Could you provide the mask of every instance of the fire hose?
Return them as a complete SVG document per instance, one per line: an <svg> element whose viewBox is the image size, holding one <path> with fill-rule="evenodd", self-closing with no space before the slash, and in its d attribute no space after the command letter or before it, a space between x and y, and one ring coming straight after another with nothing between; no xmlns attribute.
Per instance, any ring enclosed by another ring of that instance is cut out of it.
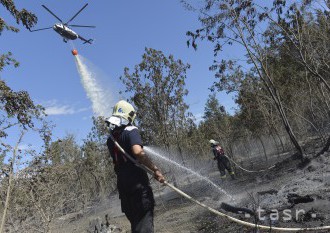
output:
<svg viewBox="0 0 330 233"><path fill-rule="evenodd" d="M241 225L258 229L263 230L285 231L295 232L298 231L310 231L329 230L330 226L325 226L309 228L292 228L276 227L261 225L244 221L238 219L221 212L206 205L195 199L166 181L165 180L163 184L167 186L180 195L200 206L217 215L225 218L233 222L237 223ZM132 158L119 144L112 135L113 134L110 134L110 138L114 143L117 148L131 161L137 166L144 170L145 171L149 174L153 176L154 172L147 167Z"/></svg>
<svg viewBox="0 0 330 233"><path fill-rule="evenodd" d="M275 165L273 165L265 169L262 169L257 171L253 170L249 170L244 168L238 164L233 160L227 156L225 155L227 158L239 168L244 171L250 173L255 173L267 171L275 167Z"/></svg>

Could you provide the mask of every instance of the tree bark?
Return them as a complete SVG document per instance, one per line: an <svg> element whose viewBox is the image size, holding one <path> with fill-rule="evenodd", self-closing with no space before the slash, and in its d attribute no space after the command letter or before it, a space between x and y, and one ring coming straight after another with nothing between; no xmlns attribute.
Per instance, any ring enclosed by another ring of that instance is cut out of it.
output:
<svg viewBox="0 0 330 233"><path fill-rule="evenodd" d="M321 151L317 153L315 157L317 157L321 155L327 151L329 151L330 145L330 137L329 135L327 142Z"/></svg>
<svg viewBox="0 0 330 233"><path fill-rule="evenodd" d="M8 211L11 193L12 188L12 184L14 173L14 167L17 155L19 145L21 142L25 132L23 131L22 131L13 151L12 158L9 175L8 185L7 190L6 199L4 207L4 210L0 227L0 233L1 233L4 231L4 227L6 219L7 211Z"/></svg>
<svg viewBox="0 0 330 233"><path fill-rule="evenodd" d="M258 136L258 138L262 146L265 158L266 162L268 162L267 152L263 141L262 140L260 136Z"/></svg>

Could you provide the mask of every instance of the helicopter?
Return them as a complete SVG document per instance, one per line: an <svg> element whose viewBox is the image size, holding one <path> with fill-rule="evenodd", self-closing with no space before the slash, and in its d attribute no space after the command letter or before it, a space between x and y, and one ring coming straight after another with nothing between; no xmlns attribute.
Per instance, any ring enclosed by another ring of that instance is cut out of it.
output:
<svg viewBox="0 0 330 233"><path fill-rule="evenodd" d="M42 28L33 30L29 30L32 32L50 29L52 28L53 30L63 37L63 41L66 43L70 40L74 40L78 38L83 41L85 45L87 43L92 44L93 39L88 39L88 40L84 38L72 30L70 27L80 27L95 28L95 26L77 25L69 25L70 22L79 14L83 11L86 6L87 8L88 3L86 3L72 18L65 23L49 9L44 5L41 6L44 8L52 15L58 20L61 22L57 23L50 27Z"/></svg>

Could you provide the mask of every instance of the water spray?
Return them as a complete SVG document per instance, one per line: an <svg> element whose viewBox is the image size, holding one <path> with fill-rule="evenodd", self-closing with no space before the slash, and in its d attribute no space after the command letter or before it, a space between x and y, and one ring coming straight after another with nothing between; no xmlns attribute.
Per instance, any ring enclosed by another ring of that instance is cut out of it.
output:
<svg viewBox="0 0 330 233"><path fill-rule="evenodd" d="M329 230L330 226L326 226L310 228L289 228L275 227L256 224L244 221L241 220L228 215L212 208L208 206L193 198L181 190L166 181L165 180L163 184L167 186L180 195L193 202L213 213L217 215L225 218L238 224L253 228L262 230L285 231L289 232L306 231L312 231ZM145 171L149 174L153 176L154 172L142 164L132 158L119 144L115 139L112 134L110 134L110 138L114 143L117 148L124 154L126 158L133 162L135 165L139 167Z"/></svg>
<svg viewBox="0 0 330 233"><path fill-rule="evenodd" d="M181 164L178 163L163 156L159 153L156 152L149 147L144 147L144 149L147 153L148 154L152 154L166 161L167 162L171 163L195 175L205 181L210 185L217 189L218 190L223 193L227 196L232 200L234 200L233 196L228 193L213 182L209 179L194 171L193 170L181 165Z"/></svg>
<svg viewBox="0 0 330 233"><path fill-rule="evenodd" d="M109 87L113 88L115 86L109 86L101 85L100 80L95 77L100 76L101 72L95 67L91 70L89 66L94 67L87 59L80 55L79 55L77 50L73 49L71 52L75 59L77 69L81 79L82 84L88 97L92 103L92 108L95 115L100 116L107 116L111 110L113 104L112 99L114 91L110 92Z"/></svg>

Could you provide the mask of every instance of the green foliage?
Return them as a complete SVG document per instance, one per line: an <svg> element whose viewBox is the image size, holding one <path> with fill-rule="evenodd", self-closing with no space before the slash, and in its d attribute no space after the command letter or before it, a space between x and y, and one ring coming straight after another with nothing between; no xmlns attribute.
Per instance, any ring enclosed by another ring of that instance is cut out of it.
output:
<svg viewBox="0 0 330 233"><path fill-rule="evenodd" d="M28 127L32 128L34 126L33 122L33 118L39 119L43 114L43 108L39 105L34 105L33 101L30 98L29 94L25 91L20 91L16 92L11 90L6 84L3 80L0 80L0 88L1 92L0 97L0 105L2 110L1 113L1 119L2 124L12 118L16 117L16 122L10 124L20 124L24 128Z"/></svg>
<svg viewBox="0 0 330 233"><path fill-rule="evenodd" d="M324 131L323 127L329 127L322 123L329 120L329 95L330 91L329 76L329 8L320 6L314 1L301 1L290 4L285 1L274 1L273 6L269 8L267 4L248 0L240 0L236 1L226 0L224 1L203 1L203 6L199 8L202 28L187 33L189 43L196 44L198 40L208 40L214 44L214 56L218 57L225 46L235 45L246 53L247 61L221 60L219 63L216 59L209 70L215 71L217 80L211 88L213 90L232 92L238 93L237 103L241 106L240 118L247 129L256 136L270 132L279 127L287 133L302 159L304 152L298 140L310 133ZM310 103L306 103L305 92L313 93L320 89L317 99L309 93ZM316 102L321 104L325 111L315 108ZM305 106L306 112L299 109L301 105ZM322 124L315 122L320 120ZM328 93L324 92L324 87Z"/></svg>
<svg viewBox="0 0 330 233"><path fill-rule="evenodd" d="M52 142L49 148L48 155L52 165L66 164L80 159L82 154L80 148L77 144L74 135L70 134L65 137L54 142Z"/></svg>
<svg viewBox="0 0 330 233"><path fill-rule="evenodd" d="M12 54L13 53L9 52L6 54L2 54L0 57L0 71L2 71L5 66L13 64L16 69L19 66L19 62L17 61L13 58L12 59Z"/></svg>
<svg viewBox="0 0 330 233"><path fill-rule="evenodd" d="M201 125L201 129L204 129L205 133L209 138L208 141L212 138L225 138L229 135L225 135L224 131L227 131L229 116L225 111L225 109L219 102L216 98L216 94L211 94L208 99L205 105L204 112L204 117L203 115L204 120L202 124Z"/></svg>
<svg viewBox="0 0 330 233"><path fill-rule="evenodd" d="M180 59L176 60L171 54L167 57L161 52L147 47L142 57L142 62L135 66L134 70L131 74L129 69L125 67L124 74L121 78L126 88L125 92L131 93L131 100L137 108L137 121L143 133L142 135L147 143L153 143L159 145L169 146L170 142L174 142L175 134L184 123L186 111L188 107L183 98L189 93L185 88L186 71L190 68L190 64L184 64Z"/></svg>
<svg viewBox="0 0 330 233"><path fill-rule="evenodd" d="M88 134L87 139L89 141L91 141L101 143L105 143L108 137L109 131L109 130L106 124L105 123L105 118L103 117L94 117L92 118L93 122L93 126L90 133Z"/></svg>
<svg viewBox="0 0 330 233"><path fill-rule="evenodd" d="M211 120L213 119L218 120L222 119L225 114L226 114L224 106L221 106L216 98L216 96L214 93L213 95L209 95L209 97L206 103L204 111L204 116L202 117L206 120Z"/></svg>
<svg viewBox="0 0 330 233"><path fill-rule="evenodd" d="M13 126L17 125L23 128L33 128L34 124L33 120L38 119L40 120L43 114L43 109L40 105L35 105L26 91L19 91L15 92L8 86L4 80L0 80L0 139L7 136L6 130L7 130ZM24 9L20 11L17 10L13 1L9 0L5 0L0 2L11 14L16 20L17 24L21 23L28 29L34 25L38 21L35 15L29 12ZM14 65L16 68L19 64L12 56L11 52L0 55L0 71L2 71L5 66L10 65ZM0 21L0 33L6 28L13 31L19 31L7 25L5 21L2 18Z"/></svg>
<svg viewBox="0 0 330 233"><path fill-rule="evenodd" d="M13 0L2 0L1 3L12 16L16 19L16 23L18 24L22 23L27 29L31 29L37 22L37 17L32 13L26 10L27 9L17 10L17 9ZM1 17L0 20L0 36L4 29L14 32L18 32L20 30L16 28L7 24Z"/></svg>

